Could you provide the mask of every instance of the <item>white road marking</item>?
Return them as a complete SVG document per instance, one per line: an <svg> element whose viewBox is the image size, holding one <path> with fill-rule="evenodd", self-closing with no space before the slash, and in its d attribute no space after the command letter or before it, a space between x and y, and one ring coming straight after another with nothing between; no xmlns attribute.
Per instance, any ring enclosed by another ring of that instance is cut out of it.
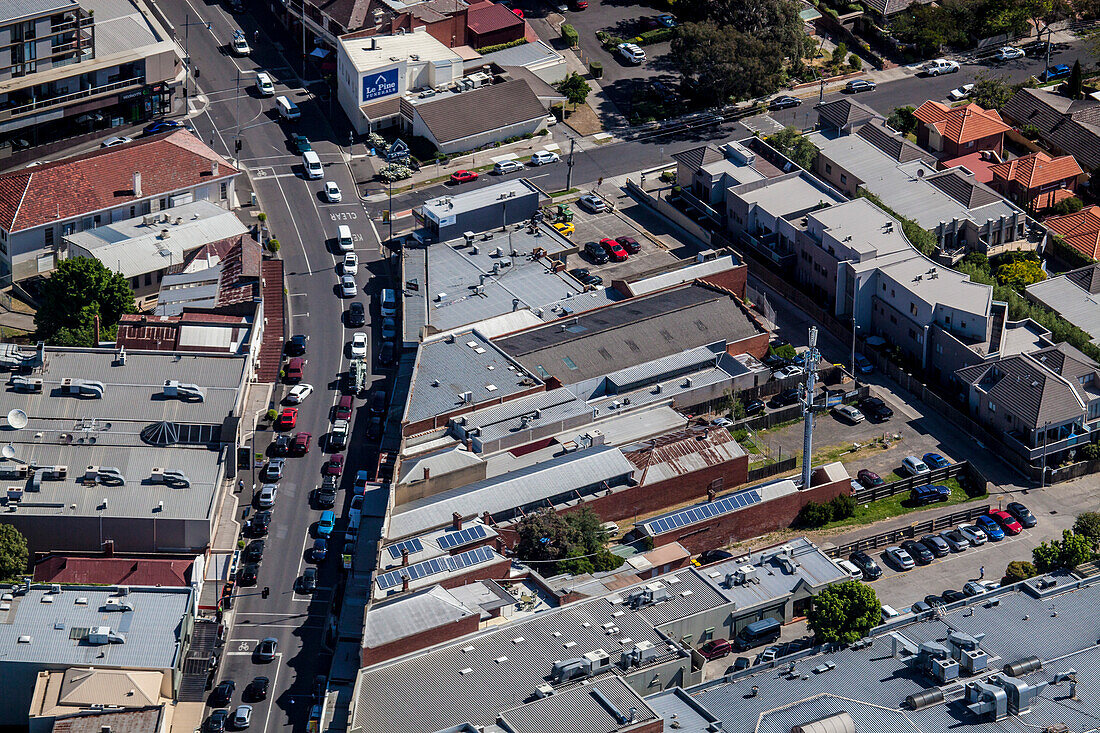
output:
<svg viewBox="0 0 1100 733"><path fill-rule="evenodd" d="M276 664L270 688L273 695L277 690L277 682L280 669L281 668L282 652L277 652L275 662ZM263 730L267 732L269 725L269 720L272 709L275 705L273 700L267 703Z"/></svg>

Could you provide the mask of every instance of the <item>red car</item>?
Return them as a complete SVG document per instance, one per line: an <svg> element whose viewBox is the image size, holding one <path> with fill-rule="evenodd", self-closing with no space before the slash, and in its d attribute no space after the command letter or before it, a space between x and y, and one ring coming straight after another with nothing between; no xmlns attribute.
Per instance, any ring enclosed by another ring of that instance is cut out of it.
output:
<svg viewBox="0 0 1100 733"><path fill-rule="evenodd" d="M293 407L287 407L282 410L275 421L275 428L281 430L285 430L294 429L298 413L298 409Z"/></svg>
<svg viewBox="0 0 1100 733"><path fill-rule="evenodd" d="M1007 535L1018 535L1023 529L1021 525L1015 518L1005 511L1001 510L990 511L989 516L1000 525Z"/></svg>
<svg viewBox="0 0 1100 733"><path fill-rule="evenodd" d="M621 237L617 237L616 241L624 247L629 254L635 254L640 252L641 247L637 240L632 237L626 236Z"/></svg>
<svg viewBox="0 0 1100 733"><path fill-rule="evenodd" d="M606 238L600 240L600 243L612 261L619 262L627 260L629 256L625 248L618 242L612 239Z"/></svg>
<svg viewBox="0 0 1100 733"><path fill-rule="evenodd" d="M474 171L464 170L459 170L452 174L450 178L451 182L458 184L476 180L478 177L478 173Z"/></svg>
<svg viewBox="0 0 1100 733"><path fill-rule="evenodd" d="M342 472L344 461L344 454L334 454L324 463L322 470L323 475L330 476L339 476Z"/></svg>
<svg viewBox="0 0 1100 733"><path fill-rule="evenodd" d="M308 454L311 440L311 434L306 432L300 432L295 434L290 448L291 452L298 455Z"/></svg>
<svg viewBox="0 0 1100 733"><path fill-rule="evenodd" d="M712 660L728 656L733 650L732 646L729 641L722 639L714 639L704 644L698 651L708 660Z"/></svg>
<svg viewBox="0 0 1100 733"><path fill-rule="evenodd" d="M517 8L511 8L511 10L517 17L521 18L521 19L525 17L524 13L521 9Z"/></svg>
<svg viewBox="0 0 1100 733"><path fill-rule="evenodd" d="M589 4L587 0L574 0L571 4L573 10L578 11L587 9Z"/></svg>

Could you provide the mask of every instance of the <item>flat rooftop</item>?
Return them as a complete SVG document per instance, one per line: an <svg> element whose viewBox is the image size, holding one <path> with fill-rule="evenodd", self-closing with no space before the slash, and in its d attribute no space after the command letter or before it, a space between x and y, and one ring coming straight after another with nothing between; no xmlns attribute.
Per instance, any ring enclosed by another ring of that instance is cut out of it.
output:
<svg viewBox="0 0 1100 733"><path fill-rule="evenodd" d="M461 56L425 31L400 34L398 35L378 35L361 38L342 38L338 41L357 72L369 71L401 61L418 62L410 57L417 56L419 63L429 63L443 61L461 62Z"/></svg>
<svg viewBox="0 0 1100 733"><path fill-rule="evenodd" d="M751 191L740 191L735 194L750 204L754 204L774 217L783 218L799 213L816 206L826 207L844 202L844 198L829 190L823 185L815 182L809 174L802 172L777 180L773 180Z"/></svg>
<svg viewBox="0 0 1100 733"><path fill-rule="evenodd" d="M824 230L848 247L859 254L861 263L868 257L878 257L897 252L915 252L916 250L903 233L900 222L866 198L860 197L810 214L811 218L821 223Z"/></svg>
<svg viewBox="0 0 1100 733"><path fill-rule="evenodd" d="M192 604L191 588L158 588L132 587L127 595L120 596L115 588L99 586L61 586L62 593L52 593L49 586L32 586L28 592L13 591L0 602L0 649L3 655L0 666L10 662L38 664L49 666L86 666L147 669L169 669L176 665L181 649L181 623L188 614ZM86 639L88 630L95 627L108 627L125 638L125 643L93 644ZM110 611L107 606L108 599L127 602L133 606L133 611Z"/></svg>
<svg viewBox="0 0 1100 733"><path fill-rule="evenodd" d="M429 633L441 626L459 621L474 615L479 615L480 611L466 606L449 591L439 586L435 586L393 599L389 602L372 605L364 615L362 646L366 648L375 648L394 641L422 633Z"/></svg>
<svg viewBox="0 0 1100 733"><path fill-rule="evenodd" d="M535 194L539 196L540 200L548 198L544 192L526 178L514 178L500 183L455 194L450 194L424 202L422 209L432 212L437 220L452 216L456 216L488 206L494 205L500 200L513 197Z"/></svg>
<svg viewBox="0 0 1100 733"><path fill-rule="evenodd" d="M908 291L934 307L938 305L983 315L988 314L992 305L993 287L971 281L968 275L938 264L914 249L911 256L899 258L891 262L883 262L877 266L880 273L886 275Z"/></svg>

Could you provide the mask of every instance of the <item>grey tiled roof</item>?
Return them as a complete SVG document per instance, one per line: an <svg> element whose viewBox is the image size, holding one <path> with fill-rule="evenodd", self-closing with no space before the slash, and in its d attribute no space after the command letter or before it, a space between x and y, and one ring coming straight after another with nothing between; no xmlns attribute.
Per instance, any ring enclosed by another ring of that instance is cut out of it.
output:
<svg viewBox="0 0 1100 733"><path fill-rule="evenodd" d="M1066 273L1065 272L1064 276L1081 288L1091 294L1100 294L1100 264L1092 264Z"/></svg>
<svg viewBox="0 0 1100 733"><path fill-rule="evenodd" d="M884 121L878 120L872 120L869 124L862 127L855 133L869 142L894 160L902 163L914 160L922 160L934 166L936 158L898 133L887 128Z"/></svg>
<svg viewBox="0 0 1100 733"><path fill-rule="evenodd" d="M881 117L874 109L854 99L844 97L816 105L820 119L832 127L840 129Z"/></svg>
<svg viewBox="0 0 1100 733"><path fill-rule="evenodd" d="M1031 124L1038 128L1042 139L1056 149L1074 156L1086 171L1100 166L1100 103L1093 100L1073 101L1052 91L1025 88L1019 90L1008 102L1003 109L1004 115L1020 126Z"/></svg>
<svg viewBox="0 0 1100 733"><path fill-rule="evenodd" d="M985 185L977 181L973 174L968 174L957 168L953 168L927 177L930 183L954 198L969 209L974 209L1001 201L1000 195Z"/></svg>
<svg viewBox="0 0 1100 733"><path fill-rule="evenodd" d="M679 163L690 169L694 170L704 165L724 159L722 152L712 145L708 144L675 153L670 156Z"/></svg>
<svg viewBox="0 0 1100 733"><path fill-rule="evenodd" d="M420 117L437 142L441 144L460 140L495 129L540 119L548 113L525 79L517 79L410 106Z"/></svg>
<svg viewBox="0 0 1100 733"><path fill-rule="evenodd" d="M976 386L980 393L1000 410L1007 412L1031 427L1038 427L1048 422L1056 424L1084 416L1085 408L1078 393L1068 380L1064 379L1035 359L1021 354L961 369L955 373L964 383Z"/></svg>

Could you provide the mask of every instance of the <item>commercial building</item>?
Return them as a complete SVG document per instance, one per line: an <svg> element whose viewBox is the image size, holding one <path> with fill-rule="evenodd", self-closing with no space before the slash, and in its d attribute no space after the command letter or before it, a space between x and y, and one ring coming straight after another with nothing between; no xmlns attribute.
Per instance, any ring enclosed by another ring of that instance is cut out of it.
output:
<svg viewBox="0 0 1100 733"><path fill-rule="evenodd" d="M326 2L322 0L292 0L279 8L282 20L286 23L293 37L301 39L302 44L324 63L330 58L326 51L338 47L339 38L348 34L362 36L407 33L424 30L449 48L466 44L466 33L468 4L463 0L345 0L341 2Z"/></svg>
<svg viewBox="0 0 1100 733"><path fill-rule="evenodd" d="M524 38L526 25L523 19L504 6L491 0L477 0L470 4L467 13L467 44L475 49L480 49L510 43Z"/></svg>
<svg viewBox="0 0 1100 733"><path fill-rule="evenodd" d="M466 61L465 67L468 73L482 68L487 64L498 67L504 71L514 75L521 75L525 72L533 75L547 84L555 84L563 79L567 74L565 57L544 40L536 40L530 42L483 54L476 58Z"/></svg>
<svg viewBox="0 0 1100 733"><path fill-rule="evenodd" d="M33 578L36 583L83 585L180 587L201 586L203 561L195 556L174 558L158 556L116 556L113 552L113 543L109 543L107 552L82 554L64 553L48 553L34 561Z"/></svg>
<svg viewBox="0 0 1100 733"><path fill-rule="evenodd" d="M4 407L21 411L26 427L6 433L15 459L0 461L0 473L8 489L0 502L6 506L5 519L27 537L31 551L99 551L109 539L118 552L202 552L209 546L227 478L235 476L239 423L250 365L248 356L42 347L33 351L0 347L0 367L10 371Z"/></svg>
<svg viewBox="0 0 1100 733"><path fill-rule="evenodd" d="M155 691L164 697L174 697L182 675L182 664L192 635L194 594L190 588L173 588L27 585L5 593L0 605L0 675L4 680L5 695L0 700L0 725L25 725L40 672L68 670L72 668L144 671L160 673L163 681ZM69 679L76 682L77 671Z"/></svg>
<svg viewBox="0 0 1100 733"><path fill-rule="evenodd" d="M168 733L175 718L173 675L159 670L107 669L92 667L71 667L65 670L39 671L31 699L28 722L31 733L74 732L102 733L107 726L114 730L129 730L130 725L140 726L132 729L149 733Z"/></svg>
<svg viewBox="0 0 1100 733"><path fill-rule="evenodd" d="M550 196L528 178L518 178L505 182L453 195L446 195L426 202L414 212L423 224L425 238L430 242L444 242L465 236L466 231L484 237L484 233L506 228L519 223L527 223L541 207L550 201ZM502 246L497 242L492 248Z"/></svg>
<svg viewBox="0 0 1100 733"><path fill-rule="evenodd" d="M104 225L162 212L174 217L173 208L202 199L228 209L235 204L234 180L239 172L188 130L179 130L61 160L0 174L0 283L25 280L50 273L65 254L65 237Z"/></svg>
<svg viewBox="0 0 1100 733"><path fill-rule="evenodd" d="M41 148L53 142L62 148L116 126L133 125L170 111L172 92L184 73L178 46L143 0L39 0L35 2L13 1L0 6L0 165L17 165L54 148Z"/></svg>
<svg viewBox="0 0 1100 733"><path fill-rule="evenodd" d="M1100 102L1090 97L1080 100L1073 100L1053 90L1022 88L1015 93L1002 109L1004 117L1020 127L1033 126L1038 130L1039 140L1054 155L1072 155L1084 170L1090 172L1100 167Z"/></svg>

